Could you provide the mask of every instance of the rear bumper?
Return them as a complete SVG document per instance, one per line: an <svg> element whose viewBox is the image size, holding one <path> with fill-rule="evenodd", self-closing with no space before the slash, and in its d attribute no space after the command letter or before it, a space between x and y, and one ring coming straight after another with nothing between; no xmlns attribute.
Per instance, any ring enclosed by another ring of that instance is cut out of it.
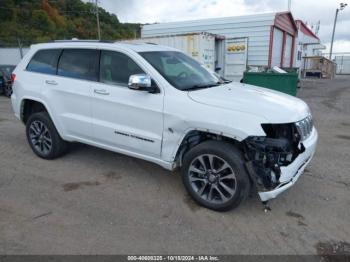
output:
<svg viewBox="0 0 350 262"><path fill-rule="evenodd" d="M306 167L310 162L316 150L318 135L317 130L314 128L309 138L303 142L304 148L305 146L305 151L301 154L289 165L281 168L281 175L279 180L280 184L274 189L270 191L264 191L258 192L261 201L267 201L274 198L294 185L298 179L303 173Z"/></svg>

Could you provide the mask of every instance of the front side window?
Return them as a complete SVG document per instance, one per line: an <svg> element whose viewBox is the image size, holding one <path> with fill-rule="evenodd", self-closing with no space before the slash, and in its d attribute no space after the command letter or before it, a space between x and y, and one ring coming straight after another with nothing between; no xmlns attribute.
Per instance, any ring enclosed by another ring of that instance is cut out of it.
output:
<svg viewBox="0 0 350 262"><path fill-rule="evenodd" d="M41 50L36 53L31 60L28 65L27 68L28 71L54 75L56 74L58 58L61 53L61 49L49 49L45 50Z"/></svg>
<svg viewBox="0 0 350 262"><path fill-rule="evenodd" d="M210 87L214 86L219 85L220 81L214 74L210 72L193 59L180 52L172 51L155 51L153 52L140 52L140 55L150 63L166 80L176 88L180 90L191 90Z"/></svg>
<svg viewBox="0 0 350 262"><path fill-rule="evenodd" d="M129 76L136 74L144 74L144 71L129 57L125 54L113 51L101 51L100 70L100 82L108 84L117 85L128 86Z"/></svg>
<svg viewBox="0 0 350 262"><path fill-rule="evenodd" d="M99 50L89 49L65 49L62 54L58 64L58 75L68 77L87 80L94 81L98 81Z"/></svg>

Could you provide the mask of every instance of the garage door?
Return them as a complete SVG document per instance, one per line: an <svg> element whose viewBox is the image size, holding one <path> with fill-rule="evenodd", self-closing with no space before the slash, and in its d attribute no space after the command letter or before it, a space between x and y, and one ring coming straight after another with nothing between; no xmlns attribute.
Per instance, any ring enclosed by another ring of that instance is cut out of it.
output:
<svg viewBox="0 0 350 262"><path fill-rule="evenodd" d="M291 35L287 34L286 35L286 40L284 54L283 67L290 67L291 58L292 50L292 46L293 37Z"/></svg>
<svg viewBox="0 0 350 262"><path fill-rule="evenodd" d="M274 28L273 34L272 53L271 63L271 67L276 66L280 66L281 64L282 53L283 39L283 32L280 30L276 28Z"/></svg>

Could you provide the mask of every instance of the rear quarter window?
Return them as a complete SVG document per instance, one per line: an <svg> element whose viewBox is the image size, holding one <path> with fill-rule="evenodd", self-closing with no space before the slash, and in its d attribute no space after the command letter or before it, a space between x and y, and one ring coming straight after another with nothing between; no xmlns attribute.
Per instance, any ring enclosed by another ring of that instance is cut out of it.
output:
<svg viewBox="0 0 350 262"><path fill-rule="evenodd" d="M36 53L31 60L28 65L27 68L28 71L54 75L56 74L57 68L58 59L61 53L61 49L48 49L46 50L41 50Z"/></svg>

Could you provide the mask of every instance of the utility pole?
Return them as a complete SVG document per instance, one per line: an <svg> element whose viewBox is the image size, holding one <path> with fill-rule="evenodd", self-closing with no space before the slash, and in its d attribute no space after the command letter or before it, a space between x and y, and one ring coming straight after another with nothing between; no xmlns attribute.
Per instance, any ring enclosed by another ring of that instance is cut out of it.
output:
<svg viewBox="0 0 350 262"><path fill-rule="evenodd" d="M315 34L317 37L320 29L320 20L319 20L316 25L315 32Z"/></svg>
<svg viewBox="0 0 350 262"><path fill-rule="evenodd" d="M338 15L339 11L343 10L347 5L346 3L340 3L340 8L337 8L336 10L334 22L332 36L330 50L329 59L332 60L332 56L333 46L335 31L337 20Z"/></svg>
<svg viewBox="0 0 350 262"><path fill-rule="evenodd" d="M17 41L19 49L21 60L23 58L23 54L22 45L19 37L17 35Z"/></svg>
<svg viewBox="0 0 350 262"><path fill-rule="evenodd" d="M288 0L288 10L290 13L291 9L291 0Z"/></svg>
<svg viewBox="0 0 350 262"><path fill-rule="evenodd" d="M96 12L97 28L98 36L98 40L101 40L101 33L100 28L99 13L98 0L95 0Z"/></svg>

